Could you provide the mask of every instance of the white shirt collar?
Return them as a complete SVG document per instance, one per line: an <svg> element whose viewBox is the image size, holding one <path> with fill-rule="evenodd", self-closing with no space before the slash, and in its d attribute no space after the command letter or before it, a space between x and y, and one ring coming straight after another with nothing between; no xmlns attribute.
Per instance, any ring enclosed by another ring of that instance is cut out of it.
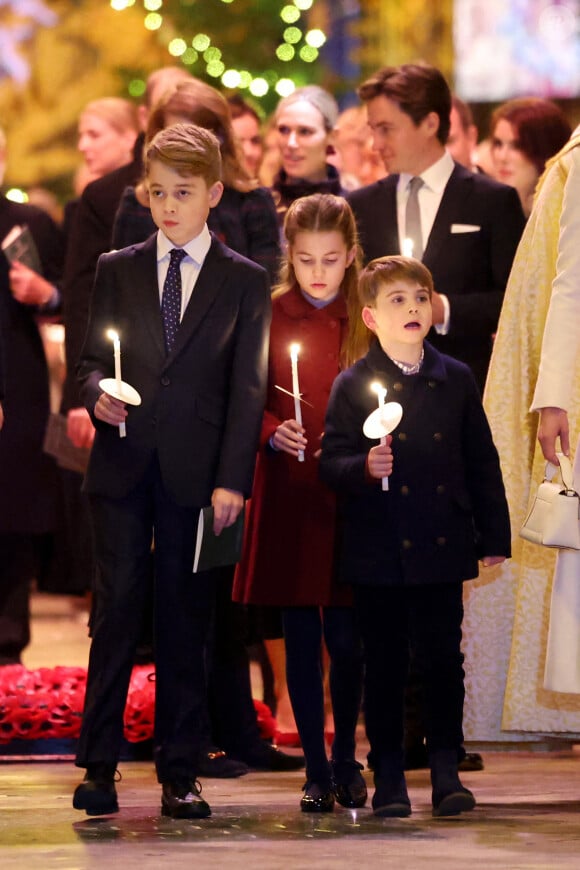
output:
<svg viewBox="0 0 580 870"><path fill-rule="evenodd" d="M420 175L426 187L437 193L442 194L455 166L453 159L446 149L442 157L424 171ZM401 173L399 179L399 190L406 190L409 182L413 176L407 173Z"/></svg>
<svg viewBox="0 0 580 870"><path fill-rule="evenodd" d="M199 235L182 247L193 261L200 265L202 264L208 252L211 245L211 235L206 223ZM177 246L167 238L167 236L160 230L158 230L157 237L157 261L159 262L165 257L169 256L170 251Z"/></svg>

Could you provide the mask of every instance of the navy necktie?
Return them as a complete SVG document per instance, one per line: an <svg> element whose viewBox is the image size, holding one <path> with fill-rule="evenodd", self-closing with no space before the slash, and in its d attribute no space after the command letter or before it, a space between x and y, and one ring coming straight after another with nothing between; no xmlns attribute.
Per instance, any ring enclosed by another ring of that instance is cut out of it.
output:
<svg viewBox="0 0 580 870"><path fill-rule="evenodd" d="M170 353L174 346L178 329L180 324L182 293L182 288L180 266L182 260L188 253L183 249L174 248L170 252L170 261L162 292L161 311L164 331L166 352Z"/></svg>

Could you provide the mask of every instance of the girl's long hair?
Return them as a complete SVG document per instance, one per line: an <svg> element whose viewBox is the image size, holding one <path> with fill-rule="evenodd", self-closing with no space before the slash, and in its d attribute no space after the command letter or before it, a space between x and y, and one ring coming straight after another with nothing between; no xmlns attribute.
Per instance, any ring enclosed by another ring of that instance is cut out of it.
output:
<svg viewBox="0 0 580 870"><path fill-rule="evenodd" d="M372 335L362 321L360 304L357 291L358 277L361 265L356 222L352 211L348 203L342 196L319 193L296 199L290 206L286 214L284 224L284 235L287 245L287 251L282 260L279 281L274 290L273 297L279 296L299 286L291 259L291 252L295 244L297 235L301 232L340 232L348 251L355 247L356 253L352 263L346 269L340 290L346 301L348 317L348 329L341 350L341 367L345 368L353 364L367 352Z"/></svg>

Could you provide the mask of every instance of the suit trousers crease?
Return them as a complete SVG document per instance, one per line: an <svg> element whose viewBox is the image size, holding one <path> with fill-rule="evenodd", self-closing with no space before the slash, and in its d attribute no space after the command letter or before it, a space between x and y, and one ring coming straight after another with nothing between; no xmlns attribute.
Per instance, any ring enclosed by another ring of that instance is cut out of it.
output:
<svg viewBox="0 0 580 870"><path fill-rule="evenodd" d="M364 704L366 728L375 769L380 769L381 759L391 758L401 752L404 739L404 704L411 646L422 683L422 702L429 752L446 749L459 750L463 740L462 725L464 694L463 656L461 652L461 625L463 616L462 583L450 583L418 586L354 586L355 602L365 653L365 700Z"/></svg>
<svg viewBox="0 0 580 870"><path fill-rule="evenodd" d="M123 716L135 652L139 640L150 575L150 553L153 536L155 541L155 588L154 593L156 665L155 672L155 760L159 782L195 777L200 746L200 728L206 704L206 669L205 652L212 619L214 592L212 572L192 573L195 533L199 508L177 506L164 488L158 461L155 456L139 484L125 498L113 499L92 495L90 499L97 555L96 602L83 723L77 751L77 765L83 767L96 762L117 763L123 735Z"/></svg>

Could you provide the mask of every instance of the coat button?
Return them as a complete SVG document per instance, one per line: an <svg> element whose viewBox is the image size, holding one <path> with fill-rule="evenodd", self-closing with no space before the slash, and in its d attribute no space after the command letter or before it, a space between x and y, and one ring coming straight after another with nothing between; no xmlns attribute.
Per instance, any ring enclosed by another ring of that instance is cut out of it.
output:
<svg viewBox="0 0 580 870"><path fill-rule="evenodd" d="M438 537L437 537L436 541L437 545L442 547L443 546L447 543L447 541L446 537L442 536Z"/></svg>
<svg viewBox="0 0 580 870"><path fill-rule="evenodd" d="M400 382L395 382L393 385L393 389L398 392L402 391L403 389L403 384Z"/></svg>
<svg viewBox="0 0 580 870"><path fill-rule="evenodd" d="M439 442L442 440L443 436L441 432L435 432L433 435L433 440L437 442Z"/></svg>
<svg viewBox="0 0 580 870"><path fill-rule="evenodd" d="M436 386L436 382L433 380L429 380L428 382L428 386L431 388L433 388Z"/></svg>
<svg viewBox="0 0 580 870"><path fill-rule="evenodd" d="M443 485L438 485L436 488L436 493L439 495L441 495L445 493L445 486Z"/></svg>
<svg viewBox="0 0 580 870"><path fill-rule="evenodd" d="M400 493L405 496L409 494L409 488L407 485L403 485L400 489Z"/></svg>
<svg viewBox="0 0 580 870"><path fill-rule="evenodd" d="M407 539L403 539L402 541L402 545L403 549L407 550L411 549L413 545L411 540Z"/></svg>
<svg viewBox="0 0 580 870"><path fill-rule="evenodd" d="M164 386L169 386L171 382L169 377L165 376L164 375L161 379L161 384Z"/></svg>
<svg viewBox="0 0 580 870"><path fill-rule="evenodd" d="M399 432L397 438L401 441L405 441L407 440L407 436L405 432Z"/></svg>

